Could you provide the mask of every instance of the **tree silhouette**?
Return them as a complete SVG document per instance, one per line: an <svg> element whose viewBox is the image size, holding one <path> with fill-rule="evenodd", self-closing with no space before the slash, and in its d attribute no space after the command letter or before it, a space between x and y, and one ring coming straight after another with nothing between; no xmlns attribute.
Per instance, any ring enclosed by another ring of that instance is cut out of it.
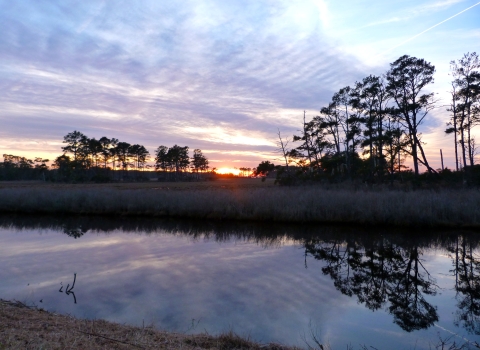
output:
<svg viewBox="0 0 480 350"><path fill-rule="evenodd" d="M393 184L395 173L400 173L402 166L405 160L405 154L402 155L402 149L408 146L408 141L403 129L396 116L392 114L388 114L385 126L385 141L384 145L385 153L386 170L390 175L390 182Z"/></svg>
<svg viewBox="0 0 480 350"><path fill-rule="evenodd" d="M253 174L255 175L253 176L261 176L263 180L269 173L275 169L275 165L269 161L262 161L255 169Z"/></svg>
<svg viewBox="0 0 480 350"><path fill-rule="evenodd" d="M208 170L209 166L208 159L205 157L200 149L194 149L194 153L192 159L192 170L195 172L203 172Z"/></svg>
<svg viewBox="0 0 480 350"><path fill-rule="evenodd" d="M464 167L468 165L473 166L474 162L475 142L471 132L472 128L480 123L480 60L477 54L475 52L465 54L459 61L451 61L451 70L454 80L452 83L452 105L450 110L453 114L451 123L452 127L447 129L447 133L453 132L456 136L458 132L460 138L459 142L462 150L462 158Z"/></svg>
<svg viewBox="0 0 480 350"><path fill-rule="evenodd" d="M459 113L459 109L457 105L460 98L458 93L458 89L456 84L452 81L452 90L450 91L451 97L451 102L450 106L447 111L451 112L451 118L449 122L447 122L447 128L445 131L446 134L454 134L454 140L455 162L455 170L459 171L458 143L458 138L460 129L462 131L460 136L462 141L461 144L463 145L462 150L462 154L464 162L466 161L465 154L465 149L463 139L464 134L463 131L463 123L459 123L460 116Z"/></svg>
<svg viewBox="0 0 480 350"><path fill-rule="evenodd" d="M116 168L116 162L118 155L117 146L119 142L119 140L115 138L112 138L110 141L110 146L109 151L112 163L112 169L115 170Z"/></svg>
<svg viewBox="0 0 480 350"><path fill-rule="evenodd" d="M391 113L387 105L390 99L390 95L387 91L385 81L380 77L371 75L356 83L355 89L353 95L354 100L353 105L360 113L361 117L359 117L365 128L363 132L364 138L361 146L365 149L364 154L369 154L370 172L370 178L377 174L381 182L385 169L385 164L384 145L386 140L384 127L387 117Z"/></svg>
<svg viewBox="0 0 480 350"><path fill-rule="evenodd" d="M138 170L143 169L148 158L149 154L148 150L142 145L137 144L133 144L135 145L130 146L129 152L130 154L134 159L135 168Z"/></svg>
<svg viewBox="0 0 480 350"><path fill-rule="evenodd" d="M87 151L87 156L90 156L92 166L98 167L98 164L99 156L102 152L103 148L102 143L94 138L90 138L92 139L88 139L86 153Z"/></svg>
<svg viewBox="0 0 480 350"><path fill-rule="evenodd" d="M0 165L0 178L4 180L17 180L24 179L37 178L44 175L44 171L48 168L45 163L49 160L44 160L40 158L36 158L35 162L32 160L25 157L6 154L3 154L4 161ZM36 161L38 163L34 165Z"/></svg>
<svg viewBox="0 0 480 350"><path fill-rule="evenodd" d="M188 153L188 146L180 147L182 146L174 145L168 150L168 154L167 154L170 161L174 168L176 174L178 175L180 172L185 171L190 163L190 159Z"/></svg>
<svg viewBox="0 0 480 350"><path fill-rule="evenodd" d="M341 151L341 146L342 140L340 134L340 114L337 109L337 105L334 100L327 107L323 107L320 111L320 115L317 124L320 129L325 130L325 134L332 137L332 144L336 156L339 156Z"/></svg>
<svg viewBox="0 0 480 350"><path fill-rule="evenodd" d="M422 59L405 55L392 62L387 73L382 76L368 76L352 87L347 86L334 93L330 102L320 109L320 114L308 121L304 112L301 134L293 136L293 141L299 145L288 151L288 158L296 163L296 178L307 180L337 179L341 180L361 177L370 182L384 182L387 174L392 185L395 178L403 179L402 172L408 177L408 169L405 165L405 159L411 155L413 159L415 182L419 180L419 165L425 166L429 173L437 173L429 164L424 150L420 128L428 114L435 106L434 93L424 93L429 84L433 83L434 66ZM452 70L456 76L454 83L455 91L453 95L454 108L453 119L449 124L448 133L454 132L456 137L461 136L460 142L468 148L469 161L472 166L475 153L475 139L468 130L480 123L480 74L478 70L480 60L475 53L466 55L457 63L453 62ZM363 149L363 158L357 152L360 145ZM440 177L427 177L434 180Z"/></svg>
<svg viewBox="0 0 480 350"><path fill-rule="evenodd" d="M57 180L60 181L68 181L71 179L73 168L73 163L69 156L68 156L64 154L62 155L57 157L54 161L52 166L57 169Z"/></svg>
<svg viewBox="0 0 480 350"><path fill-rule="evenodd" d="M161 145L156 149L155 154L155 168L158 172L158 170L167 171L169 165L168 152L168 147Z"/></svg>
<svg viewBox="0 0 480 350"><path fill-rule="evenodd" d="M353 89L349 86L346 86L333 94L332 101L338 113L338 122L342 129L344 136L343 140L344 144L345 163L350 176L356 146L357 146L356 137L358 134L358 128L356 128L358 119L356 119L356 112L352 109L353 95ZM351 141L353 145L350 145Z"/></svg>
<svg viewBox="0 0 480 350"><path fill-rule="evenodd" d="M190 164L190 159L188 153L189 146L180 147L182 146L175 145L170 148L163 146L159 146L155 152L155 169L163 171L167 175L174 175L174 180L178 180L181 173L185 172ZM201 160L203 169L208 169L208 160L202 155L200 150L196 150L197 152L197 158L200 163ZM202 161L202 157L204 158Z"/></svg>
<svg viewBox="0 0 480 350"><path fill-rule="evenodd" d="M130 146L132 145L126 142L120 142L115 146L115 151L117 158L118 161L121 166L125 177L128 170L129 163L130 159L129 158L131 154L130 151Z"/></svg>
<svg viewBox="0 0 480 350"><path fill-rule="evenodd" d="M62 142L67 144L66 146L62 147L62 150L66 153L73 153L73 160L76 161L79 153L84 146L84 142L86 138L86 136L85 135L78 131L74 131L64 136L64 141Z"/></svg>
<svg viewBox="0 0 480 350"><path fill-rule="evenodd" d="M426 166L429 172L435 171L429 166L421 141L421 136L419 128L430 110L434 107L433 93L427 94L422 94L422 91L426 86L434 81L433 76L436 67L422 59L404 55L391 64L391 67L386 76L388 83L387 88L396 104L396 110L403 124L408 129L409 144L414 166L414 172L417 177L419 174L419 162ZM420 161L418 153L420 151L422 159Z"/></svg>

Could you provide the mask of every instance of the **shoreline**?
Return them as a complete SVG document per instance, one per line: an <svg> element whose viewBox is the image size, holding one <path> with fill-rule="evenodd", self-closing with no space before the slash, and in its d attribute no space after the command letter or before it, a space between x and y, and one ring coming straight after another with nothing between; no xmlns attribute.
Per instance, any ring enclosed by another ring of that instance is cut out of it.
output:
<svg viewBox="0 0 480 350"><path fill-rule="evenodd" d="M206 220L294 223L317 223L371 226L447 228L476 229L480 228L480 191L475 189L465 190L417 191L413 192L391 191L359 191L344 189L324 189L316 187L270 188L215 188L199 189L193 188L169 190L148 187L139 189L81 186L71 187L52 187L44 186L0 188L0 214L71 215L201 219Z"/></svg>
<svg viewBox="0 0 480 350"><path fill-rule="evenodd" d="M261 344L241 337L231 332L214 336L206 333L191 335L158 330L151 326L147 327L137 327L101 320L93 320L79 319L72 316L58 314L34 307L30 307L18 301L8 301L0 299L0 349L58 349L73 348L89 350L98 349L203 349L255 349L278 350L295 350L300 348L278 345L280 344Z"/></svg>

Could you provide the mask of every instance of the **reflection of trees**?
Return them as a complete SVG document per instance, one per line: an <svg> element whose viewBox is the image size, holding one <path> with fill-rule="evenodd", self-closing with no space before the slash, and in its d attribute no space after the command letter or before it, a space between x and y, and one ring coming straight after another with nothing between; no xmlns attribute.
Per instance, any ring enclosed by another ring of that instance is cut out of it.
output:
<svg viewBox="0 0 480 350"><path fill-rule="evenodd" d="M418 246L414 245L402 247L391 243L385 239L381 238L375 241L369 240L363 242L353 239L324 241L316 239L312 239L305 242L306 252L316 259L327 262L321 271L333 279L335 287L344 294L350 296L356 296L358 301L371 310L376 310L385 306L389 303L388 310L394 317L394 322L407 332L430 327L438 318L436 308L425 300L425 295L432 295L436 293L436 286L432 278L421 262L422 251Z"/></svg>
<svg viewBox="0 0 480 350"><path fill-rule="evenodd" d="M77 227L74 227L66 226L63 228L63 232L67 235L74 238L75 239L79 238L85 234L88 230L81 226Z"/></svg>
<svg viewBox="0 0 480 350"><path fill-rule="evenodd" d="M457 304L458 310L456 311L455 324L458 326L463 326L469 333L480 334L480 261L477 254L473 253L478 243L472 240L468 237L463 235L459 235L449 249L451 255L454 268L452 271L455 277L455 288L457 292Z"/></svg>
<svg viewBox="0 0 480 350"><path fill-rule="evenodd" d="M408 331L429 327L438 318L435 308L425 300L425 296L435 294L436 287L431 277L421 263L421 257L425 248L436 247L449 250L453 263L453 272L456 279L457 302L456 324L466 328L469 332L480 334L480 259L475 254L480 236L466 232L444 232L423 230L421 235L407 236L415 242L407 242L405 231L388 228L388 231L323 225L304 225L268 222L244 222L181 220L146 218L140 217L55 216L0 215L0 228L37 229L50 229L57 230L75 238L81 237L88 231L106 234L119 230L133 234L153 235L161 233L190 237L194 240L206 239L221 242L235 240L253 242L268 247L280 246L287 240L304 244L306 254L324 262L323 273L331 277L337 289L346 295L355 296L357 300L371 310L386 308L393 316L396 323Z"/></svg>
<svg viewBox="0 0 480 350"><path fill-rule="evenodd" d="M423 253L415 246L403 251L400 258L395 261L399 264L393 268L392 283L394 288L388 289L390 305L389 310L394 316L394 322L398 324L401 328L407 331L419 330L430 326L439 319L435 308L425 300L424 295L436 295L436 286L433 279L425 268L421 262L420 257Z"/></svg>
<svg viewBox="0 0 480 350"><path fill-rule="evenodd" d="M387 296L387 285L388 279L391 273L388 262L389 257L394 253L387 251L382 242L377 246L371 245L368 249L362 252L361 247L358 247L355 255L356 259L352 267L358 271L356 274L354 292L360 302L365 304L369 309L374 310L381 308L385 301Z"/></svg>

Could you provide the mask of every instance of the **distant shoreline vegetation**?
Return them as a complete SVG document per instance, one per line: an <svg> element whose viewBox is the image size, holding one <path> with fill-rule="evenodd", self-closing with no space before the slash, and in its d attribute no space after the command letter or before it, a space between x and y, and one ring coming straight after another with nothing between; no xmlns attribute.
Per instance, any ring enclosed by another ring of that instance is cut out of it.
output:
<svg viewBox="0 0 480 350"><path fill-rule="evenodd" d="M316 187L304 187L262 188L183 190L170 191L151 188L135 189L92 187L85 185L78 185L73 187L61 186L44 186L5 188L0 188L0 213L19 214L88 215L162 217L223 220L353 224L394 226L480 228L480 197L477 190L454 190L430 191L422 190L406 192L402 191L364 191L348 189L328 190Z"/></svg>
<svg viewBox="0 0 480 350"><path fill-rule="evenodd" d="M4 162L0 164L0 180L24 180L41 179L45 181L62 182L100 182L123 181L149 181L153 173L159 180L170 181L178 181L208 179L207 173L213 174L215 169L210 170L208 159L203 154L200 149L195 149L192 158L189 157L189 147L175 145L170 148L162 145L155 150L155 162L153 166L147 164L150 154L148 150L142 145L122 142L115 138L102 137L98 140L94 138L90 138L76 130L64 136L63 142L67 145L62 147L63 153L54 160L50 169L47 164L50 160L38 158L34 160L12 155L4 154Z"/></svg>

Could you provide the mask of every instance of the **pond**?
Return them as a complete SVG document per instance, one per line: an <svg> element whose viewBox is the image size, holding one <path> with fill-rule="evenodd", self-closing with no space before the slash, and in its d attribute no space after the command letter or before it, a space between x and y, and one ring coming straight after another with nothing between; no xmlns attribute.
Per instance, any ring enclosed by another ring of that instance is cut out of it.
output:
<svg viewBox="0 0 480 350"><path fill-rule="evenodd" d="M230 330L259 342L275 342L307 348L307 343L314 345L314 337L335 349L370 347L381 349L430 349L438 345L441 339L475 348L474 342L480 342L480 257L478 233L466 231L423 231L321 226L310 226L224 222L201 222L145 219L99 218L0 217L0 298L20 301L52 311L92 319L103 319L140 326L144 324L176 332L216 334Z"/></svg>

